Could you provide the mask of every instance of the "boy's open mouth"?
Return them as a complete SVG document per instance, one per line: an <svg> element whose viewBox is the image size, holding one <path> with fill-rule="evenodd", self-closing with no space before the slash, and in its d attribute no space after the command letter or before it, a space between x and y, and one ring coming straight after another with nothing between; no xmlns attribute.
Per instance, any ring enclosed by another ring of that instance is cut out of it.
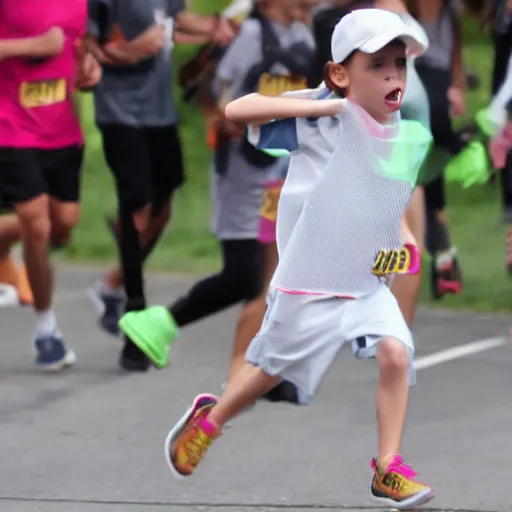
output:
<svg viewBox="0 0 512 512"><path fill-rule="evenodd" d="M402 97L402 92L401 88L397 88L393 90L392 91L384 97L387 102L394 103L400 102L400 101Z"/></svg>

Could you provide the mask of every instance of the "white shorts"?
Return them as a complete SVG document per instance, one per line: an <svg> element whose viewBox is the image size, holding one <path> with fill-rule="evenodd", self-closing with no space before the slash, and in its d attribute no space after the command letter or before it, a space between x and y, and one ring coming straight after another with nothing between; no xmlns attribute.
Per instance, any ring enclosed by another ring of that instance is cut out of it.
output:
<svg viewBox="0 0 512 512"><path fill-rule="evenodd" d="M261 329L251 343L246 353L246 360L270 375L276 375L296 385L298 389L301 403L310 403L318 386L345 342L351 342L355 358L375 358L378 342L384 338L395 338L407 347L411 364L409 382L414 385L414 372L412 364L414 352L413 338L395 298L387 286L383 284L376 292L358 299L342 299L342 298L292 294L274 290L269 294L268 307Z"/></svg>

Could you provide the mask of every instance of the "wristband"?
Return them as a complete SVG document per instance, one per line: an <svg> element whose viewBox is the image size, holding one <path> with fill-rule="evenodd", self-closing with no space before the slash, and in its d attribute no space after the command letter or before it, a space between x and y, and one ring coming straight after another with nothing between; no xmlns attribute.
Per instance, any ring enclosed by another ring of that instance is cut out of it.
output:
<svg viewBox="0 0 512 512"><path fill-rule="evenodd" d="M405 273L409 275L410 274L418 274L421 269L421 254L417 246L412 244L407 243L403 245L409 253L410 257L408 267Z"/></svg>

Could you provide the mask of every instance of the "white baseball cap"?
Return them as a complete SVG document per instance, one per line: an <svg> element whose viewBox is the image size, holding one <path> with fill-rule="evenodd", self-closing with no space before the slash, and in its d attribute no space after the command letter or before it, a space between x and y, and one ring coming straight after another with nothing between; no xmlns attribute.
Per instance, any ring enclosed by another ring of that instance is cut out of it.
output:
<svg viewBox="0 0 512 512"><path fill-rule="evenodd" d="M423 37L419 37L418 32L407 25L399 15L393 12L381 9L359 9L351 12L343 17L337 24L332 35L331 46L333 61L340 64L353 52L357 50L370 54L376 53L395 39L402 40L406 45L408 55L418 55L424 52L428 43Z"/></svg>

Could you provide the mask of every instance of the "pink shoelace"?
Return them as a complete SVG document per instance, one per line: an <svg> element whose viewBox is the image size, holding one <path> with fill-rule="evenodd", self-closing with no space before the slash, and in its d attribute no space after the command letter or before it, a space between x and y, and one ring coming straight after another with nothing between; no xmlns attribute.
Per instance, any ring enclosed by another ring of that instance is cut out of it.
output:
<svg viewBox="0 0 512 512"><path fill-rule="evenodd" d="M392 460L387 468L386 472L391 472L399 474L405 477L410 479L418 474L409 466L405 464L403 458L399 455L394 455ZM376 459L372 459L371 463L371 467L373 470L377 470Z"/></svg>

